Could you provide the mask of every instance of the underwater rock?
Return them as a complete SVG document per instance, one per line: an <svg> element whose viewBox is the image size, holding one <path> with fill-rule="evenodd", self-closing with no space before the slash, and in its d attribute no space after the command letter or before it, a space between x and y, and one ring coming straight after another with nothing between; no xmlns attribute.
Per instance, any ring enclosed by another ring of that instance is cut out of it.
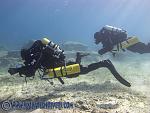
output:
<svg viewBox="0 0 150 113"><path fill-rule="evenodd" d="M80 105L84 104L84 102L80 100L76 102Z"/></svg>
<svg viewBox="0 0 150 113"><path fill-rule="evenodd" d="M10 61L8 59L4 58L0 58L0 67L7 67L10 63Z"/></svg>
<svg viewBox="0 0 150 113"><path fill-rule="evenodd" d="M22 57L20 55L20 51L18 50L14 50L12 51L8 51L7 57L18 58Z"/></svg>
<svg viewBox="0 0 150 113"><path fill-rule="evenodd" d="M41 109L37 109L31 112L29 113L46 113L46 110ZM48 112L48 111L47 110L47 112Z"/></svg>
<svg viewBox="0 0 150 113"><path fill-rule="evenodd" d="M90 112L93 113L110 113L108 111L100 109L94 109Z"/></svg>
<svg viewBox="0 0 150 113"><path fill-rule="evenodd" d="M70 41L66 42L63 44L62 45L62 49L64 49L66 51L87 51L88 50L88 46L79 42L75 42Z"/></svg>
<svg viewBox="0 0 150 113"><path fill-rule="evenodd" d="M89 105L84 104L80 106L80 109L84 110L88 110L91 109L87 106Z"/></svg>
<svg viewBox="0 0 150 113"><path fill-rule="evenodd" d="M8 67L15 66L17 64L22 64L22 63L21 59L17 58L9 57L6 55L7 56L0 57L0 66L1 72L3 69L4 73L8 68Z"/></svg>
<svg viewBox="0 0 150 113"><path fill-rule="evenodd" d="M88 105L83 101L81 100L79 100L77 101L75 106L81 109L82 110L89 110L90 109Z"/></svg>
<svg viewBox="0 0 150 113"><path fill-rule="evenodd" d="M105 109L115 109L119 107L119 104L115 101L109 101L111 102L101 103L97 103L97 107Z"/></svg>

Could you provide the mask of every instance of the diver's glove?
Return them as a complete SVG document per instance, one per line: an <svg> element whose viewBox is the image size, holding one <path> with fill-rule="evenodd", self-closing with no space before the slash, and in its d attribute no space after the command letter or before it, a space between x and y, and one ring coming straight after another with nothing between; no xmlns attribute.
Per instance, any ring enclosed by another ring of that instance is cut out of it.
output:
<svg viewBox="0 0 150 113"><path fill-rule="evenodd" d="M31 77L35 75L36 70L30 66L23 66L19 68L9 68L8 73L10 73L12 75L19 73L20 76L25 75L27 77Z"/></svg>
<svg viewBox="0 0 150 113"><path fill-rule="evenodd" d="M10 68L9 67L8 72L10 75L14 75L14 74L18 73L18 69L16 68Z"/></svg>
<svg viewBox="0 0 150 113"><path fill-rule="evenodd" d="M98 52L101 56L102 55L108 52L112 51L113 47L114 46L108 46L110 47L105 47L99 50Z"/></svg>

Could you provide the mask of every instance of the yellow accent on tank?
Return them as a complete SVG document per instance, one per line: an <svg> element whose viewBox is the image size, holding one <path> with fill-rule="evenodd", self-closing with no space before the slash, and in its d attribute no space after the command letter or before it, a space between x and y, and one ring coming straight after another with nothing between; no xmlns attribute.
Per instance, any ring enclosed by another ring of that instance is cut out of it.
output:
<svg viewBox="0 0 150 113"><path fill-rule="evenodd" d="M121 42L121 44L118 44L119 48L119 50L117 49L117 45L115 46L114 47L112 51L114 51L118 52L123 49L125 49L139 42L138 38L134 36L132 37L128 37L130 38L125 41Z"/></svg>
<svg viewBox="0 0 150 113"><path fill-rule="evenodd" d="M43 44L47 45L50 41L48 38L44 38L41 40Z"/></svg>
<svg viewBox="0 0 150 113"><path fill-rule="evenodd" d="M55 76L54 72L55 70L56 76L57 77L64 77L68 75L72 75L75 74L80 73L80 65L78 64L74 64L66 66L66 69L64 66L55 68L53 69L48 69L48 76L51 78L55 78Z"/></svg>
<svg viewBox="0 0 150 113"><path fill-rule="evenodd" d="M134 36L134 37L129 38L128 40L121 43L123 49L127 48L139 42L138 38Z"/></svg>

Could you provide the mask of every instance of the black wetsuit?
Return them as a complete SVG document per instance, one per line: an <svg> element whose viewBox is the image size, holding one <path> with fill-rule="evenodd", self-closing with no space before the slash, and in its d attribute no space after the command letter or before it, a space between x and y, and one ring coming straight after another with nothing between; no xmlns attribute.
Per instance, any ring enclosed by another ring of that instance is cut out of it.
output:
<svg viewBox="0 0 150 113"><path fill-rule="evenodd" d="M104 29L100 30L100 31L95 33L95 35L94 35L96 40L99 40L100 39L99 43L100 42L101 42L103 46L103 48L98 51L100 55L101 54L102 55L106 53L107 52L111 51L115 45L116 45L126 40L127 40L127 36L126 32L120 32L108 31Z"/></svg>
<svg viewBox="0 0 150 113"><path fill-rule="evenodd" d="M150 43L147 44L147 45L144 43L140 42L127 48L127 50L134 52L136 52L142 54L146 53L150 53Z"/></svg>

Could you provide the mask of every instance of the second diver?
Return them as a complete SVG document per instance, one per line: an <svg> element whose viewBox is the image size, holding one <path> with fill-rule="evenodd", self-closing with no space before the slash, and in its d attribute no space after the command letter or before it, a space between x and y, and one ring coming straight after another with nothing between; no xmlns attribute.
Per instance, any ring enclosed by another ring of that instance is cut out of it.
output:
<svg viewBox="0 0 150 113"><path fill-rule="evenodd" d="M146 53L150 53L150 43L147 44L147 45L142 42L139 41L137 37L134 36L130 37L127 36L127 32L124 30L120 28L115 27L107 25L105 25L102 29L94 34L95 44L103 43L102 44L103 48L98 51L99 54L102 55L108 52L112 52L114 56L116 52L120 50L118 49L125 51L125 49L126 49L132 52L136 52L141 54ZM116 45L117 47L117 49L113 49L115 48Z"/></svg>

